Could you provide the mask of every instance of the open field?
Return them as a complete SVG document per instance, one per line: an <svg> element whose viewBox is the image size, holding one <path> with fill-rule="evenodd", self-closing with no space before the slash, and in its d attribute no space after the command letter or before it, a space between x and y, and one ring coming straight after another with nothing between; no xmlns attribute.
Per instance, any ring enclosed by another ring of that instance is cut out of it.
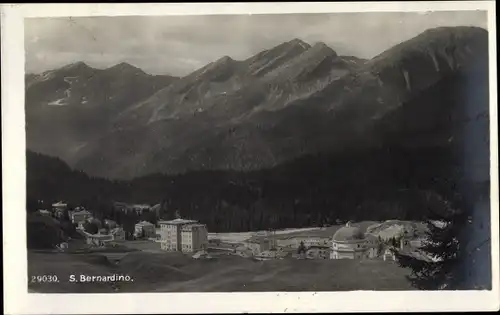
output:
<svg viewBox="0 0 500 315"><path fill-rule="evenodd" d="M66 292L79 293L128 292L218 292L241 291L329 291L364 290L412 290L405 276L408 271L399 267L395 263L378 260L355 261L349 260L297 260L293 259L262 261L223 255L210 260L194 260L189 256L178 253L157 253L138 251L123 253L117 262L100 254L87 254L85 255L28 251L28 277L39 275L57 275L60 283L29 283L29 289L36 292L53 293L62 293ZM116 274L129 275L134 282L104 283L69 283L70 274L79 277L80 274L93 276Z"/></svg>
<svg viewBox="0 0 500 315"><path fill-rule="evenodd" d="M323 291L368 290L407 290L412 289L405 276L410 271L399 267L395 263L378 260L355 261L351 260L300 260L292 259L261 261L229 255L224 251L212 251L212 260L194 260L190 255L179 253L168 253L160 250L160 243L147 240L126 241L116 242L119 246L112 248L90 248L81 240L73 240L69 242L70 252L63 253L48 250L44 251L28 250L28 270L30 276L45 275L57 275L60 283L29 283L29 289L35 292L72 292L76 293L133 292L214 292L237 291ZM331 237L343 224L322 228L313 228L291 229L276 231L276 238L301 237ZM75 283L69 281L71 274L78 278L80 274L91 276L118 274L130 276L134 282L102 283ZM256 236L257 232L244 232L242 233L224 233L212 234L210 238L216 237L227 243L237 243ZM353 224L363 231L379 222L365 221Z"/></svg>
<svg viewBox="0 0 500 315"><path fill-rule="evenodd" d="M116 242L116 243L131 249L135 250L139 250L149 252L160 252L161 250L161 246L159 242L156 242L148 240L136 240L132 241L124 241Z"/></svg>
<svg viewBox="0 0 500 315"><path fill-rule="evenodd" d="M247 232L223 233L209 233L209 239L219 239L224 242L242 242L247 240L259 233L263 233L266 231L251 231ZM280 230L276 230L275 233L277 235L291 235L295 233L307 233L307 232L320 230L320 228L312 227L307 228L293 228Z"/></svg>
<svg viewBox="0 0 500 315"><path fill-rule="evenodd" d="M286 233L280 234L276 233L276 237L286 238L287 237L332 237L339 228L346 226L343 224L341 225L333 225L328 227L307 229L299 229ZM359 227L362 232L365 232L368 227L375 224L380 223L375 221L363 221L361 222L353 223L352 226Z"/></svg>
<svg viewBox="0 0 500 315"><path fill-rule="evenodd" d="M337 230L346 225L334 225L327 227L316 227L298 228L294 228L279 230L275 230L273 233L276 238L301 237L332 237ZM209 239L218 239L223 242L232 243L242 242L257 237L259 233L263 233L266 231L251 231L249 232L221 233L209 233ZM364 221L357 223L353 223L353 226L358 226L364 232L367 228L367 227L381 222L371 221Z"/></svg>

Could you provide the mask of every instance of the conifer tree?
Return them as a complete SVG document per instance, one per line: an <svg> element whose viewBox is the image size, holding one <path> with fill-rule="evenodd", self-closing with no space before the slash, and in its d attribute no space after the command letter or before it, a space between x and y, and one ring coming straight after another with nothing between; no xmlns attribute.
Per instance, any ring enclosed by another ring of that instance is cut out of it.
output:
<svg viewBox="0 0 500 315"><path fill-rule="evenodd" d="M382 253L384 249L384 245L382 240L380 236L378 236L377 254L377 256L380 256Z"/></svg>
<svg viewBox="0 0 500 315"><path fill-rule="evenodd" d="M450 201L444 199L437 194L427 192L425 195L425 201L427 208L431 214L426 221L427 226L426 237L422 242L422 245L419 250L427 259L419 258L407 253L401 253L397 250L394 251L399 265L411 269L411 274L408 278L415 287L426 290L448 289L457 287L462 280L462 275L458 272L460 263L465 253L460 250L460 235L465 222L465 215L463 211L454 207Z"/></svg>
<svg viewBox="0 0 500 315"><path fill-rule="evenodd" d="M301 241L298 248L297 253L299 254L304 253L306 252L306 248L304 243L302 242L304 241Z"/></svg>

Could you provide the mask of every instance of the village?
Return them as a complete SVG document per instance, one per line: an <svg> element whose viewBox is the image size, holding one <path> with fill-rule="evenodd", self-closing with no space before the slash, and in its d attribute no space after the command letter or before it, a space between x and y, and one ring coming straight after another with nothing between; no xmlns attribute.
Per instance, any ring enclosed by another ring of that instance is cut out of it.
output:
<svg viewBox="0 0 500 315"><path fill-rule="evenodd" d="M42 216L51 216L56 219L61 218L65 212L88 248L103 249L123 246L158 253L179 252L190 256L194 259L212 259L222 255L232 255L261 261L281 259L350 259L357 260L376 259L386 261L396 261L396 250L429 262L435 259L419 250L426 235L417 223L399 221L371 222L360 224L349 222L328 227L290 230L274 230L243 233L209 233L206 225L196 220L181 218L178 211L174 220L160 220L159 206L117 204L119 211L134 211L138 214L151 211L158 219L155 224L143 220L136 223L132 235L127 235L123 227L111 219L98 220L85 208L79 206L69 209L67 204L61 201L53 204L50 210L43 209L36 212ZM58 251L67 251L72 239L55 246Z"/></svg>

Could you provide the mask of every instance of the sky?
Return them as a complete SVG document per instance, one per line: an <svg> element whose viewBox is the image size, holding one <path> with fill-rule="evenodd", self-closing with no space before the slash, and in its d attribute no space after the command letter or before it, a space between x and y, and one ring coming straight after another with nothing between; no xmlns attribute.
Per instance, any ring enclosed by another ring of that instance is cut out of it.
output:
<svg viewBox="0 0 500 315"><path fill-rule="evenodd" d="M271 48L283 42L298 38L312 45L317 42L324 42L340 55L352 55L362 58L371 58L399 43L409 39L430 28L442 26L477 26L487 28L486 11L456 11L452 12L392 13L339 13L240 15L160 16L84 17L54 18L26 18L25 26L26 73L39 73L66 65L73 62L82 61L93 67L106 68L125 61L149 73L182 76L226 55L238 60L243 60L263 50Z"/></svg>

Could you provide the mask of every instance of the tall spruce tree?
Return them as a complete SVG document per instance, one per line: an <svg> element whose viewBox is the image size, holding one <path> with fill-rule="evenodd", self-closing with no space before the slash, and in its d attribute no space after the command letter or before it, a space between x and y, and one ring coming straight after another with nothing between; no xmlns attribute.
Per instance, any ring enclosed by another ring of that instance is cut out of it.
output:
<svg viewBox="0 0 500 315"><path fill-rule="evenodd" d="M423 206L430 212L426 224L428 229L419 251L425 256L425 259L413 255L407 252L394 251L399 265L411 269L411 273L408 277L411 282L415 287L425 290L456 289L464 279L460 269L461 264L465 251L461 250L463 246L461 240L462 230L466 221L466 215L457 205L436 193L428 192L422 193L424 200Z"/></svg>

